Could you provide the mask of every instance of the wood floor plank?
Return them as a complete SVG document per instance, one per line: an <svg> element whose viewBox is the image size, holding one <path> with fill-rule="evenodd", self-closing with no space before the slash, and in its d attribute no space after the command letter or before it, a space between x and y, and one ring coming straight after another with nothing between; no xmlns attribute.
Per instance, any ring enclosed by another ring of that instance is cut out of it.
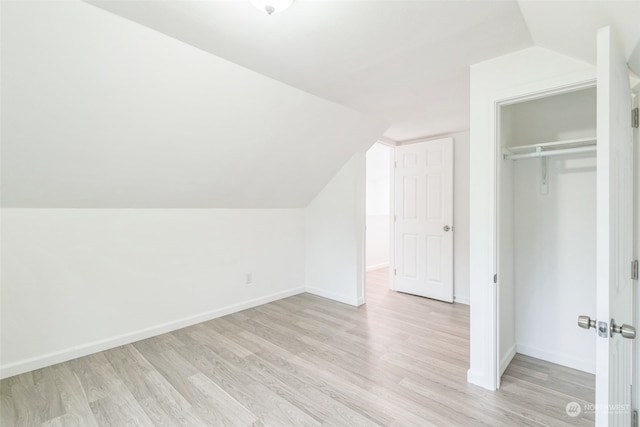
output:
<svg viewBox="0 0 640 427"><path fill-rule="evenodd" d="M39 426L42 427L83 427L89 425L93 422L93 414L90 419L89 417L84 417L73 414L65 414L60 416L46 421Z"/></svg>
<svg viewBox="0 0 640 427"><path fill-rule="evenodd" d="M246 426L251 425L259 421L258 418L204 374L198 373L187 379L201 392L203 399L194 405L198 410L206 414L206 420L212 423L211 425L242 425Z"/></svg>
<svg viewBox="0 0 640 427"><path fill-rule="evenodd" d="M56 385L52 370L46 369L40 369L33 372L33 380L40 393L41 397L44 402L42 409L42 416L44 420L53 419L65 415L64 407L61 400L59 391Z"/></svg>
<svg viewBox="0 0 640 427"><path fill-rule="evenodd" d="M90 406L98 424L104 426L153 427L153 423L138 403L132 399L127 399L120 396L108 396L90 402Z"/></svg>
<svg viewBox="0 0 640 427"><path fill-rule="evenodd" d="M20 426L276 426L506 426L543 426L594 425L594 414L585 413L571 419L564 409L571 400L583 405L594 402L595 376L518 354L504 373L501 389L493 393L466 382L469 357L469 307L461 304L450 304L388 290L388 269L367 273L367 305L354 307L309 294L301 294L141 341L0 381L0 426Z"/></svg>
<svg viewBox="0 0 640 427"><path fill-rule="evenodd" d="M161 405L152 398L148 398L140 401L140 405L154 426L165 426L186 425L179 423L179 421L166 412L161 406ZM201 426L205 424L200 423Z"/></svg>
<svg viewBox="0 0 640 427"><path fill-rule="evenodd" d="M90 407L88 398L80 380L72 371L69 362L46 368L52 370L55 381L65 413L71 419L81 419L84 426L98 426L97 422Z"/></svg>

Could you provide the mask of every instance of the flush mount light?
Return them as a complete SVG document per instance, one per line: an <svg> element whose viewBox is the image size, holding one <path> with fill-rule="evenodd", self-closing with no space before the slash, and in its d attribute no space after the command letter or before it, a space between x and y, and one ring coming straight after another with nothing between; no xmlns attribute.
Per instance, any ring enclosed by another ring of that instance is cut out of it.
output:
<svg viewBox="0 0 640 427"><path fill-rule="evenodd" d="M285 10L292 4L293 0L250 0L253 6L262 11L270 15L281 12Z"/></svg>

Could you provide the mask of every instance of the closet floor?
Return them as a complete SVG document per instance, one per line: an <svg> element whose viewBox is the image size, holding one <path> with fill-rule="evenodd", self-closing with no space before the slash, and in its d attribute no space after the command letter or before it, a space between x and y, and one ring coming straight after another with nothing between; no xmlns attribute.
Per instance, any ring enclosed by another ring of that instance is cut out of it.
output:
<svg viewBox="0 0 640 427"><path fill-rule="evenodd" d="M469 340L469 310L467 305L444 303L387 290L387 270L368 273L367 305L357 308L305 293L128 345L2 380L0 384L0 426L157 426L162 425L215 426L389 425L400 426L541 426L593 425L594 416L584 413L571 418L564 409L572 400L581 405L594 402L594 376L518 355L504 374L501 390L493 393L467 383Z"/></svg>

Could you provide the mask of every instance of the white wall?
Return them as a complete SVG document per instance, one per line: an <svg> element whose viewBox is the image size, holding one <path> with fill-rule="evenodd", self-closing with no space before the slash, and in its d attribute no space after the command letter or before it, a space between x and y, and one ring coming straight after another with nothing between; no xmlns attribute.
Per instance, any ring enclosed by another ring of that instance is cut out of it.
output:
<svg viewBox="0 0 640 427"><path fill-rule="evenodd" d="M390 193L392 148L376 142L366 153L366 269L369 271L389 266L390 246Z"/></svg>
<svg viewBox="0 0 640 427"><path fill-rule="evenodd" d="M306 266L306 291L314 294L357 306L364 304L364 283L365 173L366 158L364 153L356 153L342 168L338 173L316 197L305 210Z"/></svg>
<svg viewBox="0 0 640 427"><path fill-rule="evenodd" d="M363 265L364 201L364 154L351 161L353 153L364 150L386 129L384 123L261 75L81 1L2 2L2 107L1 116L3 208L2 218L0 375L6 376L115 346L305 290L305 214L309 210L310 283L320 289L337 285L352 286L345 297L354 305L362 301L362 273L356 270ZM346 162L349 166L335 179L347 179L350 190L345 206L323 206L323 200L342 200L342 188L333 187L304 209ZM345 280L333 282L314 268L347 252L335 274ZM253 285L245 285L246 273L253 273ZM338 249L326 242L328 236L336 238ZM299 208L260 211L254 208Z"/></svg>
<svg viewBox="0 0 640 427"><path fill-rule="evenodd" d="M151 336L304 291L305 275L304 210L250 210L28 209L3 209L1 221L2 237L0 374L5 377ZM253 284L246 284L246 273L252 273Z"/></svg>
<svg viewBox="0 0 640 427"><path fill-rule="evenodd" d="M596 333L576 328L576 320L579 315L596 312L596 156L573 156L550 157L548 162L549 180L549 194L540 195L540 159L514 161L515 274L515 316L517 352L584 371L595 373Z"/></svg>
<svg viewBox="0 0 640 427"><path fill-rule="evenodd" d="M496 189L495 173L496 169L496 103L510 98L595 79L595 68L591 65L539 47L533 47L471 66L470 141L470 299L471 304L470 339L470 368L468 372L468 381L489 389L495 389L497 382L497 360L496 287L493 282L493 277L496 272L496 243L495 239Z"/></svg>

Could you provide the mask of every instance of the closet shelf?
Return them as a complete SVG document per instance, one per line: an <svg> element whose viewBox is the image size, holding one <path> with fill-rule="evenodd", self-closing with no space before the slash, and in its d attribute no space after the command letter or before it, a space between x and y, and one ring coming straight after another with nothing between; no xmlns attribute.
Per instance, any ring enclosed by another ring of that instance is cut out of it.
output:
<svg viewBox="0 0 640 427"><path fill-rule="evenodd" d="M503 149L503 155L506 160L514 160L530 158L543 157L566 154L591 152L596 151L596 138L582 138L578 139L548 142L528 145L515 146Z"/></svg>

